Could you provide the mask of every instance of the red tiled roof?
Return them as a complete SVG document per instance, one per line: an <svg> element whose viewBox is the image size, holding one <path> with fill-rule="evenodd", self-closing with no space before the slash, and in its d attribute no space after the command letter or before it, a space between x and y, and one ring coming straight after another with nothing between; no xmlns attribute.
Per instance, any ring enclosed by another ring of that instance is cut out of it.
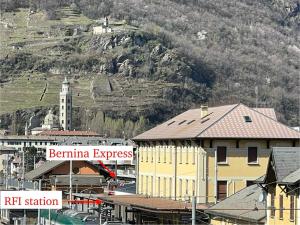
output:
<svg viewBox="0 0 300 225"><path fill-rule="evenodd" d="M97 133L92 131L72 131L64 130L66 131L51 130L47 130L49 131L44 131L36 135L47 136L99 136L101 135Z"/></svg>
<svg viewBox="0 0 300 225"><path fill-rule="evenodd" d="M275 120L277 120L276 114L274 109L272 108L252 108L255 110L265 115L266 116L267 116Z"/></svg>
<svg viewBox="0 0 300 225"><path fill-rule="evenodd" d="M260 138L283 139L300 139L300 133L287 126L282 124L276 120L274 120L275 114L273 109L253 109L241 104L234 105L228 105L217 107L208 108L208 116L201 118L201 109L195 109L189 110L171 119L166 122L151 129L133 138L133 140L148 140L171 139L203 138ZM249 116L252 122L246 122L244 116ZM268 115L264 115L265 112Z"/></svg>

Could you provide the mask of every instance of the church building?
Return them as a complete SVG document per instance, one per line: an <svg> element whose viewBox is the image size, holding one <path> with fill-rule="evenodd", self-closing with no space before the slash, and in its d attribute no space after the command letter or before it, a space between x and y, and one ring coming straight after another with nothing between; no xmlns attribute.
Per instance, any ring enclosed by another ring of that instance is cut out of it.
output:
<svg viewBox="0 0 300 225"><path fill-rule="evenodd" d="M65 76L64 82L63 80L62 85L62 86L59 97L59 115L55 115L52 110L52 109L49 110L42 123L42 125L40 125L40 120L38 116L34 115L30 117L29 123L26 123L25 130L25 135L36 135L42 132L49 131L53 131L64 130L68 131L72 130L72 93L70 85L70 83Z"/></svg>

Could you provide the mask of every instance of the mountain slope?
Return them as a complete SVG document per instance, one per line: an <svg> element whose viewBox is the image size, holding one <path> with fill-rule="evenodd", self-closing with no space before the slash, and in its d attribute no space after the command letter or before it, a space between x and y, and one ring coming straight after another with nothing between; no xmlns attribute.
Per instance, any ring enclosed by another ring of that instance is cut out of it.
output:
<svg viewBox="0 0 300 225"><path fill-rule="evenodd" d="M75 102L77 117L76 128L89 129L99 116L98 123L105 123L105 116L97 115L97 111L103 111L107 119L106 130L98 130L102 132L118 129L113 135L119 136L130 127L128 137L146 128L144 117L150 122L150 126L184 110L207 102L212 105L242 102L255 107L256 98L255 89L257 90L257 102L259 107L274 107L279 113L280 120L294 126L299 125L299 69L298 65L300 50L297 40L297 28L299 20L296 3L287 1L285 3L270 1L216 1L176 1L136 0L92 1L78 0L72 4L67 1L51 1L51 6L41 4L31 5L31 10L21 9L14 12L8 10L2 15L1 50L0 61L1 83L1 114L18 111L15 116L4 114L2 127L13 124L13 120L20 118L17 130L21 131L25 121L33 111L39 111L41 107L56 107L60 82L66 74L72 80ZM101 35L92 35L92 27L99 24L98 19L109 14L111 26L122 31ZM29 26L25 21L30 17ZM46 94L40 99L44 90Z"/></svg>

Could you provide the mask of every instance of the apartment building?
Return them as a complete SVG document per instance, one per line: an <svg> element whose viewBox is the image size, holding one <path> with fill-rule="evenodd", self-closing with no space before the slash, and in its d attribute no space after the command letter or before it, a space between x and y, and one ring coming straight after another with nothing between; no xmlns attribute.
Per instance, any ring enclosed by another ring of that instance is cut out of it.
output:
<svg viewBox="0 0 300 225"><path fill-rule="evenodd" d="M199 109L189 110L133 138L138 145L137 176L137 193L150 196L171 198L171 199L188 201L191 196L196 196L199 203L215 202L223 199L251 184L259 177L265 173L271 148L278 146L294 147L299 145L300 133L277 121L274 109L268 108L260 108L254 109L242 104L236 104L210 108L203 106Z"/></svg>

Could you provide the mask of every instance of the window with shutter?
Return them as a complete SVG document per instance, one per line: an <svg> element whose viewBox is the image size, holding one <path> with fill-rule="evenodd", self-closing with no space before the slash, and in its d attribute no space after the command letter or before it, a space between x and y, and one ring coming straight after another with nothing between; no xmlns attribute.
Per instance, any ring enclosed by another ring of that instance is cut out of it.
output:
<svg viewBox="0 0 300 225"><path fill-rule="evenodd" d="M195 164L196 158L196 147L193 147L193 160L192 158L193 162L191 163Z"/></svg>
<svg viewBox="0 0 300 225"><path fill-rule="evenodd" d="M218 146L217 149L217 162L220 163L226 163L227 161L227 156L226 158L227 154L227 148L224 146Z"/></svg>
<svg viewBox="0 0 300 225"><path fill-rule="evenodd" d="M217 184L217 200L220 201L226 198L227 196L227 181L218 181Z"/></svg>
<svg viewBox="0 0 300 225"><path fill-rule="evenodd" d="M179 179L179 197L182 197L182 179Z"/></svg>
<svg viewBox="0 0 300 225"><path fill-rule="evenodd" d="M295 209L294 196L290 196L290 220L293 221L294 221L295 213Z"/></svg>
<svg viewBox="0 0 300 225"><path fill-rule="evenodd" d="M158 198L159 197L161 196L160 191L161 193L160 186L160 177L158 177L158 192L157 190L158 194Z"/></svg>
<svg viewBox="0 0 300 225"><path fill-rule="evenodd" d="M149 194L148 191L149 182L148 181L148 176L146 176L146 184L145 182L146 188L146 193L144 194L148 195Z"/></svg>
<svg viewBox="0 0 300 225"><path fill-rule="evenodd" d="M153 179L154 181L154 177L152 175L151 178L151 191L150 195L153 196L154 184Z"/></svg>
<svg viewBox="0 0 300 225"><path fill-rule="evenodd" d="M141 162L143 162L144 148L140 148L139 150Z"/></svg>
<svg viewBox="0 0 300 225"><path fill-rule="evenodd" d="M179 164L182 164L182 158L183 148L182 147L178 150L180 151L179 154Z"/></svg>
<svg viewBox="0 0 300 225"><path fill-rule="evenodd" d="M172 164L172 147L170 147L169 150L169 155L170 153L169 158L169 163Z"/></svg>
<svg viewBox="0 0 300 225"><path fill-rule="evenodd" d="M151 161L153 164L153 155L154 149L152 148L150 149L151 153Z"/></svg>
<svg viewBox="0 0 300 225"><path fill-rule="evenodd" d="M184 194L188 195L189 187L189 182L187 178L186 181L186 193Z"/></svg>
<svg viewBox="0 0 300 225"><path fill-rule="evenodd" d="M141 175L141 182L140 180L141 185L141 189L140 193L143 194L143 183L144 179L143 181L143 175Z"/></svg>
<svg viewBox="0 0 300 225"><path fill-rule="evenodd" d="M163 183L163 197L166 197L167 187L167 179L165 176Z"/></svg>
<svg viewBox="0 0 300 225"><path fill-rule="evenodd" d="M271 217L275 217L275 197L274 193L271 193Z"/></svg>
<svg viewBox="0 0 300 225"><path fill-rule="evenodd" d="M169 197L171 200L172 196L172 186L173 186L172 182L172 178L169 178Z"/></svg>
<svg viewBox="0 0 300 225"><path fill-rule="evenodd" d="M186 148L186 164L190 163L189 162L189 148Z"/></svg>
<svg viewBox="0 0 300 225"><path fill-rule="evenodd" d="M192 195L195 196L195 180L193 180L192 183Z"/></svg>
<svg viewBox="0 0 300 225"><path fill-rule="evenodd" d="M146 162L148 162L148 148L145 149L146 153Z"/></svg>
<svg viewBox="0 0 300 225"><path fill-rule="evenodd" d="M279 198L279 219L283 219L283 195L280 195Z"/></svg>
<svg viewBox="0 0 300 225"><path fill-rule="evenodd" d="M248 163L256 163L258 162L257 147L248 147Z"/></svg>

